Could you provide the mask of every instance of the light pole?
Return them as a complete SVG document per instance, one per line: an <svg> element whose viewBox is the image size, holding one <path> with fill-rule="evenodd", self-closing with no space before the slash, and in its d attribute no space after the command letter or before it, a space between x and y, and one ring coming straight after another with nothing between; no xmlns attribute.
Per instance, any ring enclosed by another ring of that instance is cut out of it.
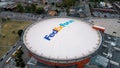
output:
<svg viewBox="0 0 120 68"><path fill-rule="evenodd" d="M0 20L0 38L2 35L2 20Z"/></svg>

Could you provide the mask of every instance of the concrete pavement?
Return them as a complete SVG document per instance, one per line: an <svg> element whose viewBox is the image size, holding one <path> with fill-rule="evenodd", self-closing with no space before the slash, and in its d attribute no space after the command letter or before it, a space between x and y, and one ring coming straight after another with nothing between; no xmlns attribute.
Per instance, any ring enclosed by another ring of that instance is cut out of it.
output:
<svg viewBox="0 0 120 68"><path fill-rule="evenodd" d="M113 32L116 32L116 34L114 34L115 36L120 37L120 23L117 22L120 21L119 18L91 18L90 17L89 22L93 22L93 24L100 26L105 28L105 33L108 34L113 35Z"/></svg>
<svg viewBox="0 0 120 68"><path fill-rule="evenodd" d="M1 62L0 63L0 68L3 68L5 64L5 63L8 59L8 58L12 56L13 52L16 51L19 46L23 45L23 44L21 40L18 40L16 44L14 45L15 47L11 49L7 55L5 55L5 56Z"/></svg>

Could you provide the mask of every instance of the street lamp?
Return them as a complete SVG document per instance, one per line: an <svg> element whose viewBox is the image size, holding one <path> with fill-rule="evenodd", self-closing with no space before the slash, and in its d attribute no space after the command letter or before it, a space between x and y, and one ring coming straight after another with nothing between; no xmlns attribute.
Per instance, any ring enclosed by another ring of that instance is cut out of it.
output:
<svg viewBox="0 0 120 68"><path fill-rule="evenodd" d="M0 38L2 35L2 20L0 20Z"/></svg>

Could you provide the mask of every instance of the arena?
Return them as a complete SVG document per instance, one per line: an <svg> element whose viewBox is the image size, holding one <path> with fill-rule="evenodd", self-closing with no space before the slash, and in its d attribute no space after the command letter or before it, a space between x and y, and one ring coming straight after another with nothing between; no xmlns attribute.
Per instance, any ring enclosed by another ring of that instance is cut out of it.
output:
<svg viewBox="0 0 120 68"><path fill-rule="evenodd" d="M100 47L102 42L102 37L100 32L92 27L93 26L88 23L83 21L75 18L49 18L37 22L27 27L24 33L23 37L23 41L25 46L29 52L29 54L30 56L35 58L37 61L48 65L55 66L69 66L76 65L77 67L78 68L83 68L85 64L89 62L92 54L93 55Z"/></svg>

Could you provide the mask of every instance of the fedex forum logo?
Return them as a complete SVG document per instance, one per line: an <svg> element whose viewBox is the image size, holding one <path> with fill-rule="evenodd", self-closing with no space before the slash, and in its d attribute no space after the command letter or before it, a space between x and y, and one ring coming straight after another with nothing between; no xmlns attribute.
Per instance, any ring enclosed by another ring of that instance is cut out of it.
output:
<svg viewBox="0 0 120 68"><path fill-rule="evenodd" d="M60 23L59 26L52 29L52 33L48 34L50 35L45 35L44 39L48 40L49 42L53 36L54 37L61 29L62 31L62 27L63 28L74 22L74 20L70 20L64 23Z"/></svg>

